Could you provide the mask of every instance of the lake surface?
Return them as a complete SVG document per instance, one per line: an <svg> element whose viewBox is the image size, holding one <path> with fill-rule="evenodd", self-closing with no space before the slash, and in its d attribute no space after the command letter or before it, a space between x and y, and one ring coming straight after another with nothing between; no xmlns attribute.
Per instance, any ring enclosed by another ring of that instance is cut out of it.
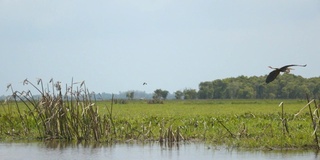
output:
<svg viewBox="0 0 320 160"><path fill-rule="evenodd" d="M273 160L281 160L285 159L296 160L306 159L311 160L320 158L318 153L313 150L303 151L289 151L273 150L269 151L255 150L244 150L232 149L221 146L213 146L202 143L180 143L179 145L175 144L171 146L165 145L161 145L158 143L146 143L142 144L138 143L125 143L109 145L103 144L88 144L82 143L78 144L74 143L44 142L13 143L8 143L0 142L0 160L16 160L27 159L34 160L38 159L45 160L91 160L122 160L126 159L135 160L146 160L153 159L151 160L170 159L178 160L213 159L239 159L254 160L258 159Z"/></svg>

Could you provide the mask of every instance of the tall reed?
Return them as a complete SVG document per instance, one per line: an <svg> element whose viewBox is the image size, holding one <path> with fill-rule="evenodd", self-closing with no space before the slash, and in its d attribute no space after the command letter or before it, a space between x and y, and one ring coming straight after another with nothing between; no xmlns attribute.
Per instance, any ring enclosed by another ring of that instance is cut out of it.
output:
<svg viewBox="0 0 320 160"><path fill-rule="evenodd" d="M317 133L319 129L320 120L319 113L319 104L318 106L315 99L310 100L308 94L306 94L306 98L308 103L302 108L299 111L299 112L294 115L294 117L298 116L302 111L303 110L307 107L308 107L309 111L310 118L313 129L313 131L312 135L314 136L314 140L316 144L318 150L320 150L320 143L318 139L318 135ZM313 110L311 106L311 105L313 102L315 106Z"/></svg>
<svg viewBox="0 0 320 160"><path fill-rule="evenodd" d="M13 95L9 98L14 102L20 118L21 125L27 133L30 129L29 123L30 121L30 115L33 122L37 127L38 133L39 134L38 138L43 139L63 139L70 140L74 139L79 140L88 140L93 139L97 141L104 139L106 135L110 135L109 133L115 134L115 132L110 132L108 126L112 126L112 111L109 115L99 116L99 107L94 103L93 96L86 87L85 82L74 83L72 79L70 86L66 85L65 88L65 92L63 93L61 82L54 82L52 78L50 81L52 88L45 89L42 81L40 78L35 85L27 79L22 83L25 85L30 85L38 91L40 96L38 97L33 96L30 91L24 92L14 91L10 84L7 89L11 89ZM21 111L19 104L21 101L27 107L27 111Z"/></svg>

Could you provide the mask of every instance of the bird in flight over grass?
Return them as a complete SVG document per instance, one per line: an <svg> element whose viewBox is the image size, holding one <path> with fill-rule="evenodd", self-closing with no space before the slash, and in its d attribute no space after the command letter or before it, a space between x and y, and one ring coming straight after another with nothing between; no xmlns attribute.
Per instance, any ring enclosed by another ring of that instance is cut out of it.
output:
<svg viewBox="0 0 320 160"><path fill-rule="evenodd" d="M266 79L266 83L269 83L273 81L279 74L281 72L289 73L289 72L293 69L288 67L296 66L305 67L308 65L304 64L306 65L299 65L294 64L290 65L287 65L280 68L274 68L270 66L268 67L275 70L271 71L273 72L270 72Z"/></svg>

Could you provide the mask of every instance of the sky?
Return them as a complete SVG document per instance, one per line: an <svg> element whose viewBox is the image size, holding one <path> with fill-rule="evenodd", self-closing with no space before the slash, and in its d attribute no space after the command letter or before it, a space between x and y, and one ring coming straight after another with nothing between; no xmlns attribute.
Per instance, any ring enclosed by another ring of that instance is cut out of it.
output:
<svg viewBox="0 0 320 160"><path fill-rule="evenodd" d="M33 90L32 85L25 86L21 83L26 79L36 84L39 77L46 85L52 79L60 82L64 85L84 81L88 89L96 93L116 93L134 90L144 91L150 93L157 89L167 90L172 93L178 90L191 89L197 89L200 82L240 76L265 76L272 70L267 66L278 67L289 64L308 64L305 68L296 67L291 73L307 78L320 76L320 0L273 0L269 1L249 0L150 0L95 0L91 1L79 0L56 0L52 1L44 0L0 0L0 49L1 61L0 95L11 95L11 90L7 91L7 85L11 84L14 90L22 91ZM146 81L148 85L141 85Z"/></svg>

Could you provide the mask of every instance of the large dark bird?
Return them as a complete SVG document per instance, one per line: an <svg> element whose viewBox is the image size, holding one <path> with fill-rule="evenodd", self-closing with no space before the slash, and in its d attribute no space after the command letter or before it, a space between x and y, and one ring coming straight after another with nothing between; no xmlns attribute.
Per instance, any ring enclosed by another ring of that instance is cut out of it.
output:
<svg viewBox="0 0 320 160"><path fill-rule="evenodd" d="M287 65L280 68L274 68L269 66L269 68L274 69L272 72L270 72L266 79L266 83L269 83L273 81L279 74L281 72L289 73L292 68L288 68L294 66L306 67L306 65L297 65L293 64L291 65Z"/></svg>

